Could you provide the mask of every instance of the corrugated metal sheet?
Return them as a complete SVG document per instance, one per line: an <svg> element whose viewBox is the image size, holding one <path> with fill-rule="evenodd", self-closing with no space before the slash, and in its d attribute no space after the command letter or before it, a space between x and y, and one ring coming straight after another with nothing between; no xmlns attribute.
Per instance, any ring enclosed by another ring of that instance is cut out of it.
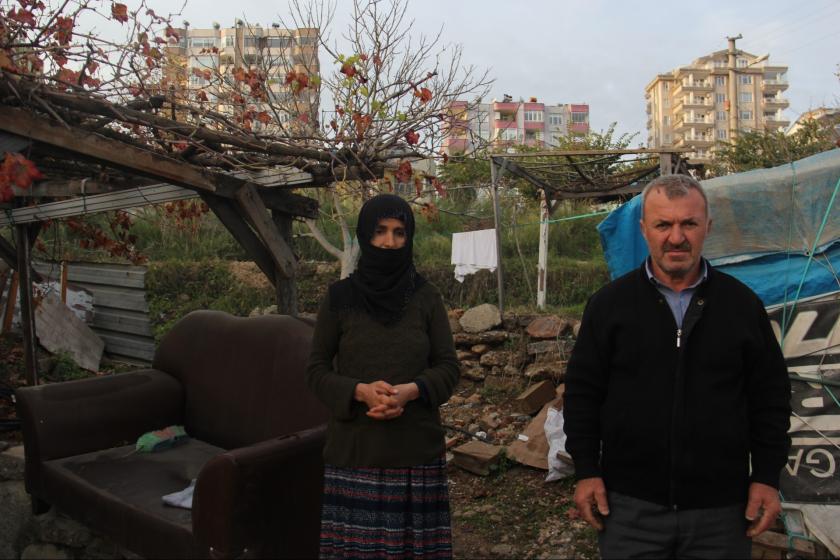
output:
<svg viewBox="0 0 840 560"><path fill-rule="evenodd" d="M113 357L126 358L137 361L152 362L155 347L145 294L145 281L146 267L127 265L95 263L68 263L68 281L90 291L93 295L94 312L91 327L105 342L105 352ZM61 269L56 263L36 262L32 265L39 273L53 280L57 279Z"/></svg>

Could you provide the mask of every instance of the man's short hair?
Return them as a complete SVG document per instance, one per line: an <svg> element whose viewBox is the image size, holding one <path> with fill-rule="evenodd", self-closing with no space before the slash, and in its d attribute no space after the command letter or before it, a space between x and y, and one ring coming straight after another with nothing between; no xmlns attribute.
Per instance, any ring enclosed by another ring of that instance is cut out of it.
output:
<svg viewBox="0 0 840 560"><path fill-rule="evenodd" d="M698 191L703 198L707 219L711 219L711 213L706 193L700 182L687 175L677 174L671 174L658 177L646 185L641 194L641 218L644 219L644 209L647 197L652 190L662 188L666 196L669 200L680 197L687 196L692 189Z"/></svg>

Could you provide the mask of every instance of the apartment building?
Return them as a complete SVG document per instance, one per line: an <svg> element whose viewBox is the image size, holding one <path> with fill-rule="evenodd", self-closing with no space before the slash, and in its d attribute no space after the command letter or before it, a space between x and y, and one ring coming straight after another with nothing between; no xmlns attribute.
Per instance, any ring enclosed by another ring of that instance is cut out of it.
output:
<svg viewBox="0 0 840 560"><path fill-rule="evenodd" d="M735 68L730 72L727 50L721 50L695 60L689 65L656 76L645 88L649 148L670 147L687 148L689 161L693 163L708 163L717 142L728 142L740 132L770 130L782 130L790 124L783 112L790 104L783 94L788 88L787 67L769 63L766 56L759 57L740 50L735 50ZM734 76L734 84L729 84L730 76Z"/></svg>
<svg viewBox="0 0 840 560"><path fill-rule="evenodd" d="M529 101L513 101L509 95L499 101L494 99L491 103L469 103L465 101L450 102L448 123L443 142L443 151L448 154L468 152L484 145L500 147L519 145L550 147L555 144L556 138L576 134L583 135L589 131L589 106L585 104L567 104L547 105L532 97Z"/></svg>
<svg viewBox="0 0 840 560"><path fill-rule="evenodd" d="M318 45L318 29L310 28L285 29L275 25L268 27L246 25L240 19L234 27L222 27L216 23L211 29L186 27L179 30L180 42L167 50L171 62L166 75L170 83L176 83L190 92L203 91L208 103L215 105L215 110L232 115L235 111L234 101L228 97L220 97L220 91L234 89L237 85L232 76L237 68L265 70L266 76L266 92L273 105L287 109L279 114L281 121L287 122L304 113L316 115L319 101L314 89L306 89L299 93L292 92L284 80L288 71L303 72L310 76L319 74ZM247 105L258 111L265 109L257 103ZM263 124L254 120L254 129L260 129ZM250 89L242 85L244 92Z"/></svg>

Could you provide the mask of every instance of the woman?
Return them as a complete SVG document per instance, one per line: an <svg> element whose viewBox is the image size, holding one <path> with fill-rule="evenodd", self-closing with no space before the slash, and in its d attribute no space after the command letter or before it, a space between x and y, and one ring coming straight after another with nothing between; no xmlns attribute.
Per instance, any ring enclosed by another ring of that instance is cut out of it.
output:
<svg viewBox="0 0 840 560"><path fill-rule="evenodd" d="M379 195L366 202L360 211L356 232L361 254L357 269L350 277L331 285L319 311L307 375L308 385L331 412L324 455L326 465L321 534L321 557L451 557L451 532L444 456L445 448L438 407L449 399L460 374L446 312L439 292L415 271L412 252L415 219L407 202L395 195Z"/></svg>

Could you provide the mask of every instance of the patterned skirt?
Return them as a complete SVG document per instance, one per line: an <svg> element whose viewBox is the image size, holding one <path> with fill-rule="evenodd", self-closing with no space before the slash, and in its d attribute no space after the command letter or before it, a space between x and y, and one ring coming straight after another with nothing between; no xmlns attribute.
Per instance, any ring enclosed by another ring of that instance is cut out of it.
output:
<svg viewBox="0 0 840 560"><path fill-rule="evenodd" d="M326 465L320 543L320 559L344 558L451 558L452 552L447 478L444 460L439 460L430 464L405 468L342 468Z"/></svg>

